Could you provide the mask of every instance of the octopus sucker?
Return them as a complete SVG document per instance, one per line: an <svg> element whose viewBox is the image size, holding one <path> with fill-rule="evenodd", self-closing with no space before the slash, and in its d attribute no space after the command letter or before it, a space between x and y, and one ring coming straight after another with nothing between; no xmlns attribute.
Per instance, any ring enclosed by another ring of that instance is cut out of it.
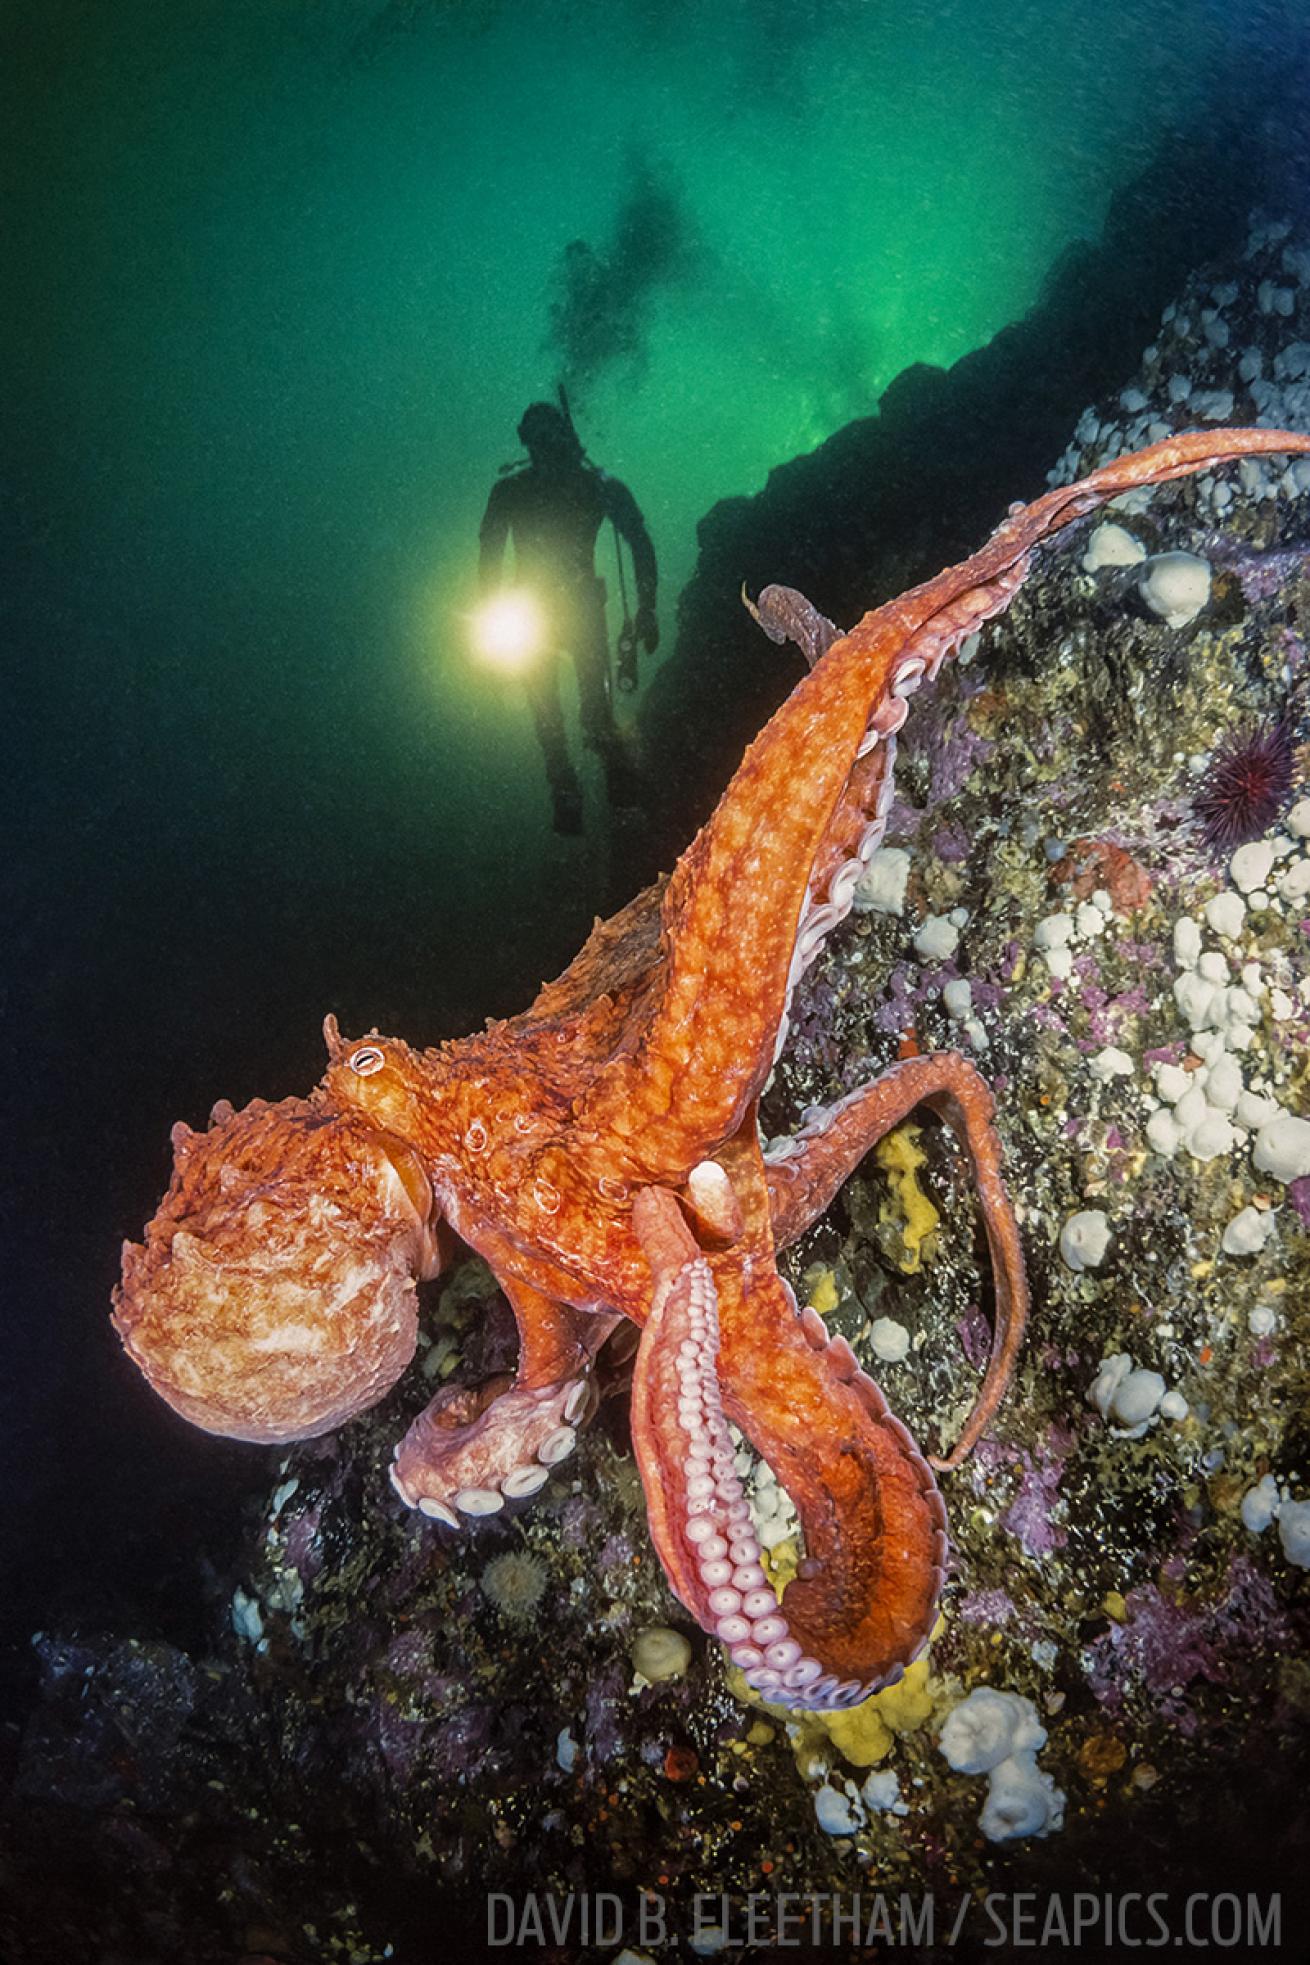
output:
<svg viewBox="0 0 1310 1965"><path fill-rule="evenodd" d="M437 1393L402 1439L389 1475L398 1499L447 1533L533 1497L568 1456L595 1403L592 1365L620 1324L636 1333L632 1425L653 1541L674 1592L770 1700L841 1709L896 1678L926 1645L946 1569L946 1509L932 1471L956 1468L999 1414L1023 1336L1029 1294L992 1097L975 1066L952 1052L905 1060L806 1121L796 1138L761 1147L757 1104L785 1035L791 990L845 914L891 809L897 734L920 686L1017 593L1044 541L1120 493L1260 454L1310 454L1310 435L1218 427L1172 437L1012 510L978 554L867 614L844 634L795 592L767 587L751 609L769 636L797 641L808 670L750 747L715 811L670 873L594 929L576 958L520 1015L424 1052L374 1030L351 1041L326 1017L327 1071L309 1098L213 1107L205 1132L174 1127L172 1181L141 1243L125 1243L113 1320L129 1356L177 1412L207 1430L270 1444L324 1433L377 1403L409 1366L417 1343L418 1283L439 1273L456 1238L485 1258L516 1315L521 1349L515 1373ZM967 1152L987 1234L997 1302L992 1350L970 1415L953 1443L931 1465L848 1345L797 1304L777 1272L777 1255L816 1219L871 1145L918 1104L951 1124ZM768 1583L733 1445L734 1423L775 1472L799 1514L805 1557L780 1601Z"/></svg>

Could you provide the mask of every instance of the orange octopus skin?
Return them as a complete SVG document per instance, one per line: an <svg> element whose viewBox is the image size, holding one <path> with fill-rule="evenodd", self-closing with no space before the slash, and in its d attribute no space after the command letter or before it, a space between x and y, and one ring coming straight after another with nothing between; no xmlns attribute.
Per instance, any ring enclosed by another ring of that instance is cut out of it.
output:
<svg viewBox="0 0 1310 1965"><path fill-rule="evenodd" d="M247 1439L286 1440L326 1430L378 1400L406 1367L415 1345L415 1281L437 1272L441 1223L487 1259L516 1312L522 1349L515 1379L438 1395L398 1446L392 1481L406 1503L452 1526L534 1493L569 1449L592 1401L591 1363L620 1318L641 1328L633 1385L633 1432L654 1541L674 1591L767 1698L814 1709L853 1703L895 1678L927 1641L944 1572L947 1517L929 1465L846 1345L790 1296L776 1254L814 1219L875 1140L917 1103L927 1103L958 1131L973 1163L997 1281L994 1347L973 1413L940 1467L957 1465L999 1406L1023 1332L1028 1289L988 1091L973 1066L954 1054L907 1058L765 1154L756 1103L784 1037L790 989L838 919L881 836L907 697L976 627L1008 606L1041 542L1119 493L1257 453L1310 453L1310 436L1230 428L1176 436L1014 511L976 556L869 614L845 637L783 589L761 597L760 621L800 640L814 665L752 745L713 815L668 877L595 930L575 961L521 1016L425 1053L374 1035L348 1045L328 1018L329 1070L311 1099L216 1110L204 1135L176 1128L174 1180L141 1246L126 1245L114 1321L132 1357L162 1396L196 1424ZM771 1465L799 1511L807 1556L780 1601L767 1583L734 1455L731 1420Z"/></svg>

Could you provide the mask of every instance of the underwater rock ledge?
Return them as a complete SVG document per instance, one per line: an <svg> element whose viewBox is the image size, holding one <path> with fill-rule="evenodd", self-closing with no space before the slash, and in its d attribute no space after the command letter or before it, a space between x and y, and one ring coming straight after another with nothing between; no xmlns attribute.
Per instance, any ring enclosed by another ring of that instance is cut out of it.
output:
<svg viewBox="0 0 1310 1965"><path fill-rule="evenodd" d="M1254 117L1229 115L1200 121L1166 143L1139 178L1113 195L1100 238L1072 246L1051 270L1032 310L945 371L919 364L894 379L873 414L844 426L813 452L779 464L759 494L723 499L700 522L698 565L679 599L677 647L643 700L640 728L658 808L650 866L669 865L710 811L745 747L797 680L796 653L766 645L740 605L741 587L755 593L772 581L794 586L841 625L972 551L1013 501L1032 498L1082 409L1129 378L1163 308L1198 264L1240 253L1248 214L1266 196L1272 162Z"/></svg>

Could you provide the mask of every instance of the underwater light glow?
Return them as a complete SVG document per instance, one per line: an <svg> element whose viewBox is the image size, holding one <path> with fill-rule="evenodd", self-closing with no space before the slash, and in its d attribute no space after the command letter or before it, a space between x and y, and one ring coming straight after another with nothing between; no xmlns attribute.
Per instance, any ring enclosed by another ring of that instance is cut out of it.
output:
<svg viewBox="0 0 1310 1965"><path fill-rule="evenodd" d="M544 621L539 604L529 592L519 589L499 593L476 610L472 618L474 646L485 663L511 673L521 673L538 653L544 639Z"/></svg>

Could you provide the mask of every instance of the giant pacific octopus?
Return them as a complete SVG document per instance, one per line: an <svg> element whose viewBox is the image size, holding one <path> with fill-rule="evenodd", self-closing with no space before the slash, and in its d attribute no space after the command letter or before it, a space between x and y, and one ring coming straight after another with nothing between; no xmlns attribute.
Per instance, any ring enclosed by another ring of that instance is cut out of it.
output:
<svg viewBox="0 0 1310 1965"><path fill-rule="evenodd" d="M1021 586L1038 544L1119 493L1254 453L1310 453L1310 437L1265 429L1181 434L1012 511L979 554L872 612L843 636L788 590L766 589L757 610L768 631L800 641L812 666L749 749L716 810L671 873L594 931L573 963L522 1015L425 1052L376 1033L347 1042L327 1017L328 1071L310 1097L215 1106L205 1133L175 1127L173 1181L141 1244L125 1246L114 1320L127 1350L162 1397L201 1428L259 1442L307 1438L340 1425L385 1395L416 1351L419 1282L437 1275L456 1237L486 1259L515 1312L521 1343L516 1376L436 1395L395 1452L391 1481L403 1502L451 1528L535 1494L567 1452L594 1400L594 1360L621 1318L640 1328L632 1379L632 1431L654 1542L675 1593L764 1696L806 1708L843 1707L896 1678L928 1638L947 1560L946 1513L932 1470L956 1467L997 1411L1020 1343L1028 1298L1016 1219L1005 1189L991 1095L974 1066L955 1053L907 1057L766 1151L756 1106L784 1039L792 987L842 917L885 828L897 734L914 690ZM929 1463L847 1346L779 1278L776 1258L819 1214L874 1142L918 1104L930 1107L959 1134L976 1178L996 1285L993 1349L974 1407L949 1453ZM805 1558L780 1599L768 1581L736 1459L733 1425L770 1465L799 1512Z"/></svg>

